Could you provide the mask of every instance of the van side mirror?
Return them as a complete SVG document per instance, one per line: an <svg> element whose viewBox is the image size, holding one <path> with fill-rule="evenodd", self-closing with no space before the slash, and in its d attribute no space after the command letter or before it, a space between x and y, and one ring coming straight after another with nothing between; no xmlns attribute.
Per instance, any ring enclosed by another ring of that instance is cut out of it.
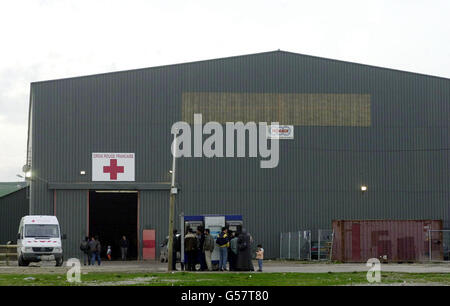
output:
<svg viewBox="0 0 450 306"><path fill-rule="evenodd" d="M67 239L67 235L65 234L63 234L61 238L62 239L64 240Z"/></svg>
<svg viewBox="0 0 450 306"><path fill-rule="evenodd" d="M19 232L17 235L17 239L20 240L21 238L21 234Z"/></svg>

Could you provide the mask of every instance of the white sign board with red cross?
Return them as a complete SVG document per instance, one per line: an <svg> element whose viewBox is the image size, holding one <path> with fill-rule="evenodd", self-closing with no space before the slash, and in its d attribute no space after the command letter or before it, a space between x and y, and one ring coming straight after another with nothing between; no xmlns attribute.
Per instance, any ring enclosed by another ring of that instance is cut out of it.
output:
<svg viewBox="0 0 450 306"><path fill-rule="evenodd" d="M92 181L135 181L135 153L92 153Z"/></svg>

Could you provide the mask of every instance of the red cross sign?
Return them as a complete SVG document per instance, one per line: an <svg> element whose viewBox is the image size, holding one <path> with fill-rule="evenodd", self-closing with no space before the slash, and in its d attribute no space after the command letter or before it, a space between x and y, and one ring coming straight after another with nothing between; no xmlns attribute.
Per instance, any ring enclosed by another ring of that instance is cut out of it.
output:
<svg viewBox="0 0 450 306"><path fill-rule="evenodd" d="M111 159L110 162L110 166L104 166L103 168L103 172L105 173L109 173L110 175L110 179L113 180L117 180L117 174L120 173L124 173L124 167L122 166L117 166L117 159Z"/></svg>
<svg viewBox="0 0 450 306"><path fill-rule="evenodd" d="M135 153L92 153L92 181L115 182L123 181L127 181L131 182L135 181Z"/></svg>

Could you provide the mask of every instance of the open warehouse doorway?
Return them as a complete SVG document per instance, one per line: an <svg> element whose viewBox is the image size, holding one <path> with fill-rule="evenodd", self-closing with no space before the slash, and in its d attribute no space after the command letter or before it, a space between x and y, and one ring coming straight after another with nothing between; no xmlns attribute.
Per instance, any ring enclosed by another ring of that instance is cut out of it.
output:
<svg viewBox="0 0 450 306"><path fill-rule="evenodd" d="M102 246L101 255L102 259L106 257L107 246L110 245L112 250L112 260L121 260L120 240L125 235L129 243L127 259L138 259L138 236L137 232L138 222L138 192L134 191L89 191L89 233L90 237L94 236L98 236Z"/></svg>

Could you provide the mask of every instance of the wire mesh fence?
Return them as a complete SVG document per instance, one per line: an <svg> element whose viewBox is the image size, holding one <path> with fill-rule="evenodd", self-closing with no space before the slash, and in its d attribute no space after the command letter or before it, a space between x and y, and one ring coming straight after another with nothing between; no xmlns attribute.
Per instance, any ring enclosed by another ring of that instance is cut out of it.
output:
<svg viewBox="0 0 450 306"><path fill-rule="evenodd" d="M306 230L291 232L280 233L280 259L299 260L329 260L331 257L331 251L333 234L332 230L320 229L316 231Z"/></svg>
<svg viewBox="0 0 450 306"><path fill-rule="evenodd" d="M331 259L333 232L332 230L323 229L319 229L318 232L317 253L317 259L320 260L329 260Z"/></svg>
<svg viewBox="0 0 450 306"><path fill-rule="evenodd" d="M291 232L280 233L280 259L295 260L332 260L334 231L327 229L320 229L316 231L306 230ZM428 246L425 252L418 257L420 261L424 259L430 261L450 261L450 230L428 230L425 234L427 235L426 242ZM409 250L411 246L406 246L405 252ZM396 250L400 252L401 250Z"/></svg>
<svg viewBox="0 0 450 306"><path fill-rule="evenodd" d="M17 245L0 245L0 262L4 262L6 265L10 265L11 260L13 262L17 260Z"/></svg>
<svg viewBox="0 0 450 306"><path fill-rule="evenodd" d="M284 233L280 233L280 259L305 260L311 260L311 230L304 230L302 231L290 232Z"/></svg>

